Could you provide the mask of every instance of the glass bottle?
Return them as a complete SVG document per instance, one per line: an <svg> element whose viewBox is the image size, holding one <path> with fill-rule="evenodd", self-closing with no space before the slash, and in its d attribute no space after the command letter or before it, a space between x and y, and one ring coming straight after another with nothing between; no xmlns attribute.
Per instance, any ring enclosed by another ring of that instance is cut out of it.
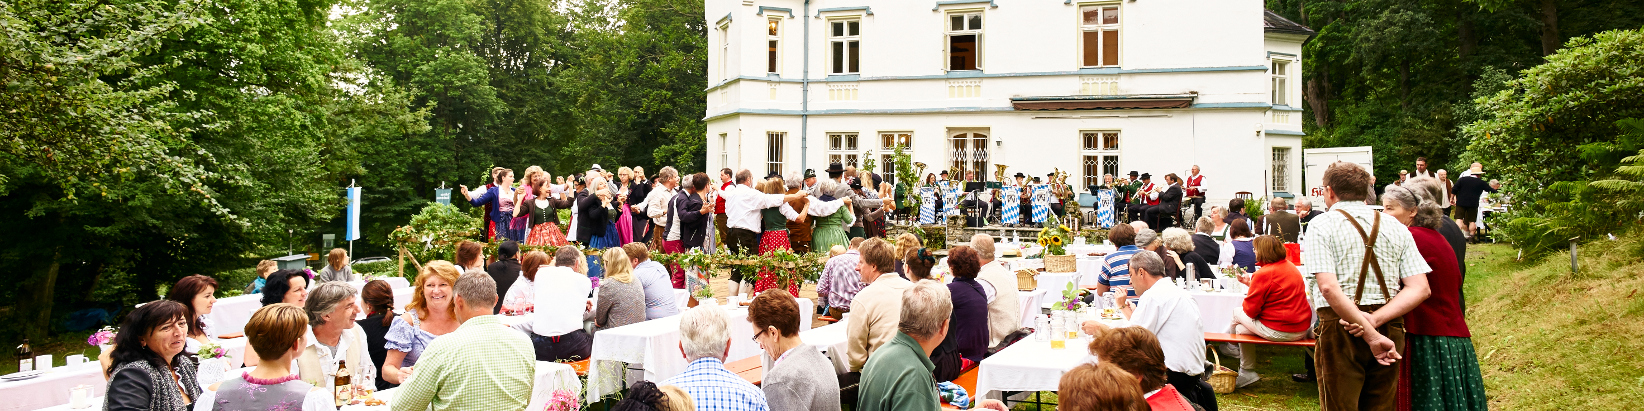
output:
<svg viewBox="0 0 1644 411"><path fill-rule="evenodd" d="M348 404L353 396L350 371L346 366L346 361L339 361L334 380L334 391L335 405L339 409Z"/></svg>

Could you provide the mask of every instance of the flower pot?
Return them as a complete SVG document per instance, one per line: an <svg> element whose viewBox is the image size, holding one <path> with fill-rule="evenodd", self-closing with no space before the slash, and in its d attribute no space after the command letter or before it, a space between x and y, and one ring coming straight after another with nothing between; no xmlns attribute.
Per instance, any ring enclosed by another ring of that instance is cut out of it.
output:
<svg viewBox="0 0 1644 411"><path fill-rule="evenodd" d="M1068 273L1077 271L1077 257L1072 255L1044 255L1045 272L1054 273Z"/></svg>

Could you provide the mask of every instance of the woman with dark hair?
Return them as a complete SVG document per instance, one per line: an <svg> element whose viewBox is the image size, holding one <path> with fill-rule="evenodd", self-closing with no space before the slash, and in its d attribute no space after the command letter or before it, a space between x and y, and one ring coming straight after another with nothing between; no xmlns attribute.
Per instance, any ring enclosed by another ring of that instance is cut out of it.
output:
<svg viewBox="0 0 1644 411"><path fill-rule="evenodd" d="M301 306L306 302L309 279L304 271L300 270L289 269L287 270L280 270L270 275L262 293L261 304L265 306L277 303L286 303Z"/></svg>
<svg viewBox="0 0 1644 411"><path fill-rule="evenodd" d="M391 327L395 315L393 311L394 298L392 288L385 280L374 280L363 285L361 293L363 301L368 314L365 319L356 322L365 331L368 351L374 364L379 364L378 375L383 375L380 368L384 361L386 354L386 335ZM385 378L379 378L376 382L376 389L381 391L398 385L387 382ZM306 327L306 317L303 321Z"/></svg>
<svg viewBox="0 0 1644 411"><path fill-rule="evenodd" d="M931 272L937 261L928 248L921 247L916 250L910 251L906 261L907 273L907 279L916 282L922 280L932 279Z"/></svg>
<svg viewBox="0 0 1644 411"><path fill-rule="evenodd" d="M649 381L641 381L632 385L627 396L613 406L611 411L691 411L695 410L693 400L682 390L675 386L669 385L660 387Z"/></svg>
<svg viewBox="0 0 1644 411"><path fill-rule="evenodd" d="M523 202L516 207L516 214L527 215L530 229L525 244L533 246L564 246L567 242L566 234L561 230L557 210L570 208L572 204L571 200L567 199L564 192L553 193L547 187L547 174L538 174L528 187L537 194L532 200Z"/></svg>
<svg viewBox="0 0 1644 411"><path fill-rule="evenodd" d="M211 342L214 337L211 333L213 326L207 317L211 312L216 299L214 295L218 283L210 277L202 275L191 275L180 280L170 290L167 294L166 299L184 304L188 311L188 339L186 352L192 353L197 351L200 345Z"/></svg>
<svg viewBox="0 0 1644 411"><path fill-rule="evenodd" d="M115 347L111 354L112 364L105 370L109 378L104 406L104 410L156 410L167 411L190 410L201 389L195 377L197 364L184 354L189 326L189 309L180 302L161 300L146 304L127 315L114 342Z"/></svg>
<svg viewBox="0 0 1644 411"><path fill-rule="evenodd" d="M947 342L954 343L958 351L965 361L964 369L969 369L982 360L987 350L990 336L990 329L988 323L987 304L992 299L976 279L980 269L980 257L974 249L968 246L960 246L950 249L947 263L955 279L947 285L953 300L953 308Z"/></svg>
<svg viewBox="0 0 1644 411"><path fill-rule="evenodd" d="M1228 241L1224 244L1217 266L1237 265L1248 273L1253 273L1257 262L1252 241L1254 236L1247 221L1241 217L1229 223Z"/></svg>
<svg viewBox="0 0 1644 411"><path fill-rule="evenodd" d="M484 271L484 260L483 247L480 243L464 240L458 244L456 252L454 264L458 270L459 274L472 270L477 271Z"/></svg>

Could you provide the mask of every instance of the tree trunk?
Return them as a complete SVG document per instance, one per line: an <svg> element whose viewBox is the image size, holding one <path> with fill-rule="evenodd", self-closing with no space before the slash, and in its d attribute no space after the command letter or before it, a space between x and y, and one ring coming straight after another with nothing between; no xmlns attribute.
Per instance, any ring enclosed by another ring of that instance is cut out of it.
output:
<svg viewBox="0 0 1644 411"><path fill-rule="evenodd" d="M1329 96L1328 89L1328 77L1329 71L1321 64L1320 67L1313 69L1313 73L1307 78L1304 87L1304 99L1315 119L1315 126L1323 128L1329 128L1329 115L1328 100Z"/></svg>
<svg viewBox="0 0 1644 411"><path fill-rule="evenodd" d="M49 334L51 317L54 299L55 282L60 270L61 246L53 250L51 261L43 269L38 271L27 282L34 285L24 296L23 306L33 310L23 315L23 320L26 336L36 341L43 341Z"/></svg>
<svg viewBox="0 0 1644 411"><path fill-rule="evenodd" d="M1463 8L1458 17L1460 24L1458 25L1459 55L1464 58L1472 55L1477 46L1478 38L1477 40L1474 28L1472 11Z"/></svg>
<svg viewBox="0 0 1644 411"><path fill-rule="evenodd" d="M1541 0L1540 5L1541 21L1542 25L1541 30L1541 40L1544 56L1553 54L1558 50L1562 43L1557 25L1558 21L1558 16L1556 2L1555 0Z"/></svg>
<svg viewBox="0 0 1644 411"><path fill-rule="evenodd" d="M1405 58L1400 64L1400 98L1401 108L1407 111L1409 108L1409 101L1410 85L1409 81L1410 73L1410 58Z"/></svg>

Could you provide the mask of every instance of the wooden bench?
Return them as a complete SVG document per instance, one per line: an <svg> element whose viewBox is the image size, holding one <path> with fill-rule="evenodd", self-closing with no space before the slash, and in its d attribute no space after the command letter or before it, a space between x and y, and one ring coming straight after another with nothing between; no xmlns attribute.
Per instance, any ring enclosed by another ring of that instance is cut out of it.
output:
<svg viewBox="0 0 1644 411"><path fill-rule="evenodd" d="M726 363L725 368L729 371L742 377L747 381L757 386L761 384L763 374L762 361L760 356L752 356L750 357Z"/></svg>
<svg viewBox="0 0 1644 411"><path fill-rule="evenodd" d="M815 320L830 323L835 323L839 321L839 320L833 317L824 315L819 317Z"/></svg>
<svg viewBox="0 0 1644 411"><path fill-rule="evenodd" d="M756 386L760 386L762 381L763 371L762 366L736 373L746 381Z"/></svg>
<svg viewBox="0 0 1644 411"><path fill-rule="evenodd" d="M584 359L579 361L564 363L571 366L574 370L578 376L586 377L588 374L590 363L590 359Z"/></svg>
<svg viewBox="0 0 1644 411"><path fill-rule="evenodd" d="M1217 342L1224 343L1257 344L1266 345L1300 347L1314 347L1316 340L1312 339L1304 339L1295 341L1283 342L1267 340L1257 336L1241 334L1215 333L1206 332L1203 339L1208 343L1215 343Z"/></svg>
<svg viewBox="0 0 1644 411"><path fill-rule="evenodd" d="M976 388L977 379L980 367L978 366L971 369L963 373L951 382L964 389L970 398L973 405L980 400L979 393L975 392ZM960 409L944 402L941 407L944 409Z"/></svg>

